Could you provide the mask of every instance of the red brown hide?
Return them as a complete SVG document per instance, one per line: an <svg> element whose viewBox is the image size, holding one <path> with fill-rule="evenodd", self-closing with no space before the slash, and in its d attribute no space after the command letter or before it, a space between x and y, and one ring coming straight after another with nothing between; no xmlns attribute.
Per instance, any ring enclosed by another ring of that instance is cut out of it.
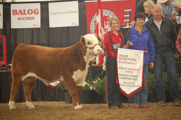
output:
<svg viewBox="0 0 181 120"><path fill-rule="evenodd" d="M52 82L57 81L65 81L65 82L72 97L73 103L75 109L79 109L82 108L81 102L80 99L81 89L81 85L83 82L87 73L88 66L89 62L99 54L101 54L102 50L97 44L98 42L96 37L96 39L90 35L90 37L88 33L88 37L81 37L81 41L72 46L64 48L58 48L44 47L35 45L19 44L16 49L13 56L12 63L12 76L11 91L9 103L10 110L12 109L16 109L14 104L15 99L18 92L20 88L22 83L23 83L24 87L24 91L26 99L26 105L30 108L28 109L34 108L33 104L31 102L31 94L32 90L35 80L36 77L47 85ZM95 50L94 49L96 49L97 54L93 54ZM78 74L82 74L79 77ZM93 42L90 40L93 39ZM88 48L91 47L91 49ZM93 49L92 48L93 45Z"/></svg>

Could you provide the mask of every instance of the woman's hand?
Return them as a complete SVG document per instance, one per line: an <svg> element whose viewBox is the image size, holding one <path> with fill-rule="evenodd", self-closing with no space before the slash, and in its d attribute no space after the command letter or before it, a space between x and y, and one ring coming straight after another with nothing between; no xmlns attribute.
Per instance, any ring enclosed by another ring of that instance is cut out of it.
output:
<svg viewBox="0 0 181 120"><path fill-rule="evenodd" d="M126 48L132 46L134 44L130 41L128 41L126 45L123 46L123 48Z"/></svg>
<svg viewBox="0 0 181 120"><path fill-rule="evenodd" d="M102 42L104 39L104 38L103 34L101 34L100 33L99 38Z"/></svg>
<svg viewBox="0 0 181 120"><path fill-rule="evenodd" d="M127 42L129 48L131 46L134 44L130 41Z"/></svg>
<svg viewBox="0 0 181 120"><path fill-rule="evenodd" d="M98 36L99 44L101 47L102 48L104 49L104 45L103 44L104 38L103 34L100 34L99 38Z"/></svg>

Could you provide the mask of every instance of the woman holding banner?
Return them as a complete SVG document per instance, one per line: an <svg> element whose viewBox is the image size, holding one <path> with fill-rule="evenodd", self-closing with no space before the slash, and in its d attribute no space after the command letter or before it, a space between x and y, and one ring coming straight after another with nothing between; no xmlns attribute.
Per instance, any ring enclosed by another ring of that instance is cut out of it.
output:
<svg viewBox="0 0 181 120"><path fill-rule="evenodd" d="M148 98L147 81L146 79L149 66L150 66L151 70L154 66L155 56L155 48L151 38L150 33L149 33L147 28L143 25L145 21L145 17L144 13L139 12L135 14L134 20L136 24L131 28L131 32L129 36L128 41L130 41L133 45L129 48L137 50L144 50L145 54L144 55L144 60L143 77L142 87L144 87L141 90L134 94L134 98L137 109L138 108L142 107L147 108L148 106Z"/></svg>
<svg viewBox="0 0 181 120"><path fill-rule="evenodd" d="M127 47L127 45L124 46L124 38L123 34L119 32L119 26L120 28L119 20L117 18L113 17L109 19L109 25L111 29L111 30L105 33L104 36L104 48L106 52L106 59L107 77L107 82L108 100L108 107L111 108L116 107L121 108L123 107L120 95L119 84L116 84L117 70L116 71L117 66L116 62L117 48L120 47Z"/></svg>

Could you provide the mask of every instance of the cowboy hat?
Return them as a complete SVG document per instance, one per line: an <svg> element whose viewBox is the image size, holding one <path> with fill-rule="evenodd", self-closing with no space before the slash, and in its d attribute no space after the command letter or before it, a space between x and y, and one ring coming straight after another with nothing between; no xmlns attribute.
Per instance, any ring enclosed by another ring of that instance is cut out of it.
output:
<svg viewBox="0 0 181 120"><path fill-rule="evenodd" d="M163 3L167 2L169 0L158 0L158 2Z"/></svg>
<svg viewBox="0 0 181 120"><path fill-rule="evenodd" d="M181 8L181 0L178 0L171 3L174 5L174 6L179 8L180 10Z"/></svg>

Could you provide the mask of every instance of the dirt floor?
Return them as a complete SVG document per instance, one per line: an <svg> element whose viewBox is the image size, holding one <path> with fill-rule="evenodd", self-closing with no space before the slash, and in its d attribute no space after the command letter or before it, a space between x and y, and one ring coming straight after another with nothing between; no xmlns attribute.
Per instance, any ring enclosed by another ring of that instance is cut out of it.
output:
<svg viewBox="0 0 181 120"><path fill-rule="evenodd" d="M135 108L135 105L131 102L128 107L128 103L124 103L125 108L121 109L116 108L112 109L108 109L107 104L83 104L84 108L80 110L74 110L72 104L68 104L63 101L58 102L40 101L38 102L33 102L36 108L30 110L26 107L24 102L20 103L16 103L16 108L18 109L10 111L8 107L7 103L0 103L0 120L181 120L181 106L175 107L172 102L166 104L166 107L160 107L155 103L149 103L149 108Z"/></svg>

